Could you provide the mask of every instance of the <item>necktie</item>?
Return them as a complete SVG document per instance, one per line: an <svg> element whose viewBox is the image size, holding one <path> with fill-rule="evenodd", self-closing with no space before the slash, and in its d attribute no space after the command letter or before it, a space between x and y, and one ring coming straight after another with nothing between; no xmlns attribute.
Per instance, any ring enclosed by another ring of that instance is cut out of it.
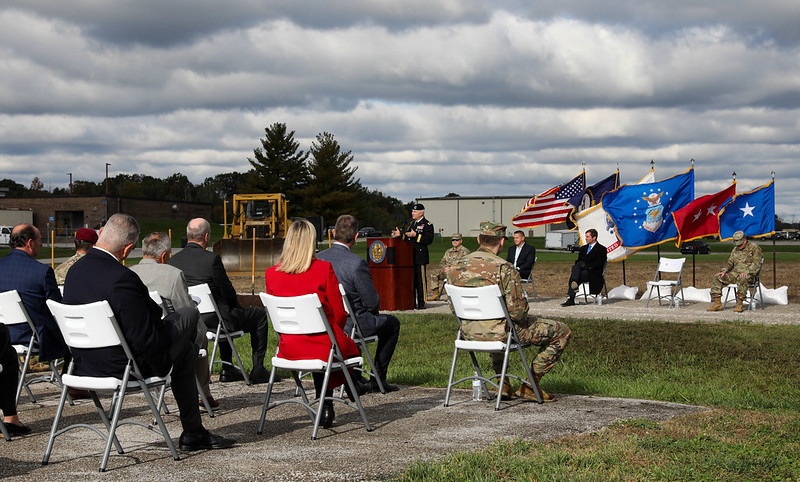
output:
<svg viewBox="0 0 800 482"><path fill-rule="evenodd" d="M589 245L587 249L587 254L592 250L593 246L594 245Z"/></svg>

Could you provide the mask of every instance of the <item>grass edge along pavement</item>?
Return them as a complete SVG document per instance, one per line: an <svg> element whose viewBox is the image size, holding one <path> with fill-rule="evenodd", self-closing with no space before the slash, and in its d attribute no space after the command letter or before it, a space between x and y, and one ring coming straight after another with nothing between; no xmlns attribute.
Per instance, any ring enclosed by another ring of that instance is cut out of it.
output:
<svg viewBox="0 0 800 482"><path fill-rule="evenodd" d="M766 479L791 480L800 478L800 465L795 454L800 453L800 385L796 382L800 367L800 327L793 325L762 325L731 323L675 323L569 319L574 336L559 365L543 379L543 386L548 392L669 401L713 407L712 411L689 415L663 423L628 419L604 430L543 443L514 439L513 434L482 451L455 454L441 461L411 464L399 480L496 480L499 476L510 479L571 480L761 480ZM390 369L392 383L444 388L448 374L456 325L453 315L401 313L401 338ZM461 356L457 368L460 374L472 371L467 357ZM247 341L239 338L242 355L249 352ZM483 368L490 370L489 357L479 357ZM275 336L271 336L269 350L274 350ZM516 360L512 361L512 369L520 369Z"/></svg>

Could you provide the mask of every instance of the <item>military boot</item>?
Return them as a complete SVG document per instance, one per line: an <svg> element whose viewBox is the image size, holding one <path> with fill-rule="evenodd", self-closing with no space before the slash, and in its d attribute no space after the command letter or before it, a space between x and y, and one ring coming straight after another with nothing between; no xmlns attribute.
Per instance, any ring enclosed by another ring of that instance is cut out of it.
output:
<svg viewBox="0 0 800 482"><path fill-rule="evenodd" d="M515 394L517 396L524 399L537 401L535 392L529 383L525 382L524 381ZM541 389L539 382L543 374L540 374L533 372L535 382L542 400L544 403L554 402L557 398Z"/></svg>
<svg viewBox="0 0 800 482"><path fill-rule="evenodd" d="M722 311L724 310L723 306L721 302L721 295L713 295L712 298L712 306L711 306L706 310L710 312Z"/></svg>
<svg viewBox="0 0 800 482"><path fill-rule="evenodd" d="M738 313L742 313L744 310L743 308L744 296L737 296L736 305L735 309L734 307L734 312Z"/></svg>

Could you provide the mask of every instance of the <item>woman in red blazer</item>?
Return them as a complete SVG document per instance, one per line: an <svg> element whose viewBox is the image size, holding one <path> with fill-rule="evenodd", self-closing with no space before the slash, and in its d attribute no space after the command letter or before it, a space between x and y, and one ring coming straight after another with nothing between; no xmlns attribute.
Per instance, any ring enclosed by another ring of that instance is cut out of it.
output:
<svg viewBox="0 0 800 482"><path fill-rule="evenodd" d="M278 263L265 271L266 292L275 296L296 296L314 293L318 295L325 313L344 357L358 356L360 352L355 342L344 333L343 329L347 320L347 316L339 288L339 283L331 264L316 258L316 230L310 222L304 219L298 219L293 222L287 231L282 254ZM313 335L293 335L285 334L280 336L278 350L280 356L289 359L299 359L314 358L327 361L331 345L327 332ZM324 405L321 423L323 427L328 428L332 425L334 417L333 404L328 400ZM340 373L331 378L325 396L332 396L333 389L344 383L344 378ZM314 381L319 399L323 379L322 374L314 373Z"/></svg>

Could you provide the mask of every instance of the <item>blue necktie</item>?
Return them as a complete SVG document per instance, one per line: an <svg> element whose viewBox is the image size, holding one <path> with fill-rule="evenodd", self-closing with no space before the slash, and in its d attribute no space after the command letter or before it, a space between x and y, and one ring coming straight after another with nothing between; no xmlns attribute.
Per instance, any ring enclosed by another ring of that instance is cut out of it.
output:
<svg viewBox="0 0 800 482"><path fill-rule="evenodd" d="M593 245L589 245L587 249L587 255L592 249Z"/></svg>

